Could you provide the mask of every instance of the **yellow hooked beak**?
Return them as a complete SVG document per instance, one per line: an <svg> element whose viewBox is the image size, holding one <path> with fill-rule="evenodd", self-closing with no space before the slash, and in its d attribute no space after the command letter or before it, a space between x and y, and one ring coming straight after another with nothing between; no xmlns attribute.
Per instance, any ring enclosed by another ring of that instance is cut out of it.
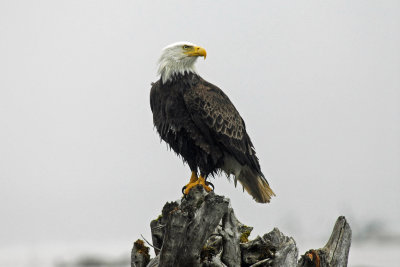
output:
<svg viewBox="0 0 400 267"><path fill-rule="evenodd" d="M199 46L193 46L189 51L185 52L183 52L189 56L203 56L205 60L207 55L207 54L205 49Z"/></svg>

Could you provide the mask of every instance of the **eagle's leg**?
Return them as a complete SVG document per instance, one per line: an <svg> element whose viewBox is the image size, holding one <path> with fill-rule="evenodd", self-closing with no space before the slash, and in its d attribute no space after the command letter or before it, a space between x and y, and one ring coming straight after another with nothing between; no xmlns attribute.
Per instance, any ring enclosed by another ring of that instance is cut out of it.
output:
<svg viewBox="0 0 400 267"><path fill-rule="evenodd" d="M186 186L186 187L191 184L195 183L198 179L197 174L195 171L192 171L192 174L189 182Z"/></svg>
<svg viewBox="0 0 400 267"><path fill-rule="evenodd" d="M194 171L192 171L192 173L189 183L182 188L182 193L186 195L190 190L186 193L186 189L192 184L193 184L198 180L197 173Z"/></svg>
<svg viewBox="0 0 400 267"><path fill-rule="evenodd" d="M205 179L201 174L199 178L197 178L196 172L192 172L192 175L190 181L184 188L183 192L186 196L189 193L192 188L200 184L201 185L202 185L204 189L208 192L212 191L212 188L207 185Z"/></svg>
<svg viewBox="0 0 400 267"><path fill-rule="evenodd" d="M201 175L200 176L198 180L198 184L201 184L206 191L209 192L214 190L209 186L208 187L208 183L205 178Z"/></svg>

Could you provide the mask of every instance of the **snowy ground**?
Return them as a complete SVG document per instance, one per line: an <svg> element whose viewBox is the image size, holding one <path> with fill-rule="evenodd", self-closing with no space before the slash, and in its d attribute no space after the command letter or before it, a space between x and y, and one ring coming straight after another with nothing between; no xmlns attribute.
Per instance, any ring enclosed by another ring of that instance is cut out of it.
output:
<svg viewBox="0 0 400 267"><path fill-rule="evenodd" d="M72 244L46 244L26 246L18 246L0 247L0 267L76 267L80 266L107 267L130 267L130 243L120 242L121 243L98 244L100 243ZM400 243L388 242L373 242L370 241L362 243L354 241L350 251L349 266L358 267L399 266L400 258ZM310 247L301 246L299 249L302 255ZM75 263L81 262L80 265Z"/></svg>

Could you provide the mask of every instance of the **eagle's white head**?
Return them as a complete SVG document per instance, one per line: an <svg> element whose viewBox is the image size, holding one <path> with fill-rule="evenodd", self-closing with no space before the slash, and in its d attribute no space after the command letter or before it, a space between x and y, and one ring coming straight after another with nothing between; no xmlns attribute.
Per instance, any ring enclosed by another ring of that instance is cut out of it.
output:
<svg viewBox="0 0 400 267"><path fill-rule="evenodd" d="M172 78L174 74L184 74L185 72L189 73L191 72L196 73L196 70L194 64L199 56L206 58L206 50L201 47L189 42L178 42L170 45L164 48L160 57L159 62L158 74L160 75L163 83L167 82Z"/></svg>

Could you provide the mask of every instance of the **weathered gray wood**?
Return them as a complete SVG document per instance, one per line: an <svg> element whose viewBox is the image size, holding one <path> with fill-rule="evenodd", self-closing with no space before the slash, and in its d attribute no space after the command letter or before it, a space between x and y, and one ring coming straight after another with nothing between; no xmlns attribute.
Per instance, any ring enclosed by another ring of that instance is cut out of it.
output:
<svg viewBox="0 0 400 267"><path fill-rule="evenodd" d="M271 232L264 235L263 238L267 242L269 249L274 251L273 262L272 266L276 267L291 266L296 266L298 257L298 250L295 241L292 237L288 237L281 233L278 228L274 228Z"/></svg>
<svg viewBox="0 0 400 267"><path fill-rule="evenodd" d="M295 242L293 238L287 237L280 232L276 227L271 232L266 234L262 237L259 236L255 239L246 243L241 244L242 260L242 264L253 266L296 266L297 264L298 251Z"/></svg>
<svg viewBox="0 0 400 267"><path fill-rule="evenodd" d="M337 220L335 224L334 228L329 240L323 249L327 252L327 257L326 255L327 260L331 266L346 266L348 261L348 257L351 244L352 232L350 226L344 216L340 216Z"/></svg>
<svg viewBox="0 0 400 267"><path fill-rule="evenodd" d="M239 266L241 262L240 239L241 234L240 230L241 224L237 219L232 208L230 206L228 210L222 219L222 226L218 232L222 236L223 242L222 261L228 266Z"/></svg>
<svg viewBox="0 0 400 267"><path fill-rule="evenodd" d="M152 239L153 245L155 249L155 254L158 255L162 246L164 238L165 229L168 219L169 215L173 210L178 209L180 202L174 201L176 202L167 202L164 206L162 210L162 214L156 219L152 221L151 221L150 225L152 234Z"/></svg>
<svg viewBox="0 0 400 267"><path fill-rule="evenodd" d="M159 256L158 254L155 258L151 259L151 260L146 267L158 267L159 265Z"/></svg>
<svg viewBox="0 0 400 267"><path fill-rule="evenodd" d="M182 202L178 208L170 212L166 226L162 248L160 252L160 259L159 266L200 266L200 255L203 247L207 240L217 227L223 216L228 211L229 200L221 196L216 195L212 192L207 194L204 193L203 188L200 186L191 190L190 194Z"/></svg>
<svg viewBox="0 0 400 267"><path fill-rule="evenodd" d="M340 216L337 220L331 235L327 243L323 248L315 250L310 250L303 255L299 261L298 267L306 267L333 266L337 267L347 266L349 252L351 244L352 231L344 216Z"/></svg>
<svg viewBox="0 0 400 267"><path fill-rule="evenodd" d="M195 187L185 199L167 203L164 207L161 215L151 222L152 239L155 252L157 256L148 263L147 267L166 266L200 266L205 267L236 266L256 267L267 266L275 267L338 266L346 266L351 242L351 229L344 217L339 217L329 240L324 248L317 250L310 250L298 260L298 251L294 239L283 234L275 227L273 231L249 241L248 237L252 229L238 221L230 204L229 199L216 195L212 192L206 193L202 187ZM132 262L138 253L132 250Z"/></svg>
<svg viewBox="0 0 400 267"><path fill-rule="evenodd" d="M144 245L144 241L139 239L135 241L132 249L131 258L131 267L146 267L150 260L149 249L148 247Z"/></svg>

